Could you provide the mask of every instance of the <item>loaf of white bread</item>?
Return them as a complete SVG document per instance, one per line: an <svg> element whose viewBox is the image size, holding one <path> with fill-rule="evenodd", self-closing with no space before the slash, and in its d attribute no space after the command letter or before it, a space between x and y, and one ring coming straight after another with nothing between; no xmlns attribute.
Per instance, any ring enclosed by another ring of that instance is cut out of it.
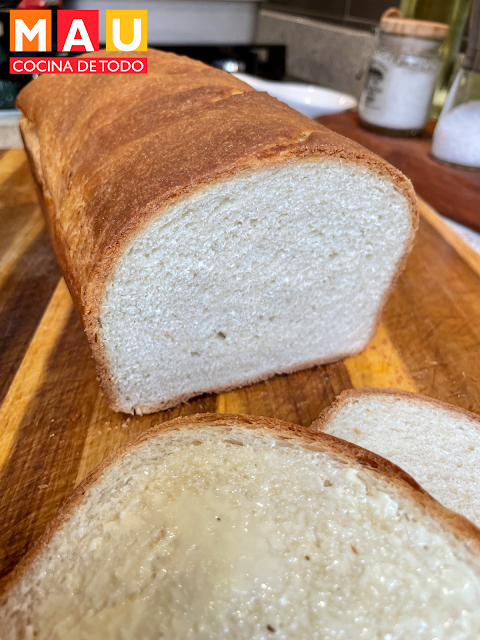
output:
<svg viewBox="0 0 480 640"><path fill-rule="evenodd" d="M391 462L332 436L261 417L198 414L153 427L98 468L77 490L44 536L0 587L0 640L206 640L320 640L342 638L349 640L477 640L480 636L480 532L471 522L439 505L413 479Z"/></svg>
<svg viewBox="0 0 480 640"><path fill-rule="evenodd" d="M389 290L404 264L417 226L416 200L410 183L399 171L362 147L330 131L264 93L260 93L229 74L174 54L149 51L147 75L45 75L26 85L18 99L21 132L45 209L56 254L73 298L81 314L106 399L115 410L143 413L167 408L203 392L224 390L356 353L366 345L374 331Z"/></svg>
<svg viewBox="0 0 480 640"><path fill-rule="evenodd" d="M395 390L365 389L344 391L312 427L367 449L388 459L413 476L427 492L445 506L463 515L480 528L480 416L462 409L419 394Z"/></svg>

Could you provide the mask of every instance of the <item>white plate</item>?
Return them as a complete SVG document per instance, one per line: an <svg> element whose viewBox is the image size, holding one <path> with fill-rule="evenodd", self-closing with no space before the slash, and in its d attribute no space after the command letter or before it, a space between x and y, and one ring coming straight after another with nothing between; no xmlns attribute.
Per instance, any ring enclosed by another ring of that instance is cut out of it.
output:
<svg viewBox="0 0 480 640"><path fill-rule="evenodd" d="M324 115L355 109L358 104L357 100L352 96L329 89L300 83L278 82L271 81L247 74L235 72L235 76L259 91L265 91L310 118L315 118Z"/></svg>

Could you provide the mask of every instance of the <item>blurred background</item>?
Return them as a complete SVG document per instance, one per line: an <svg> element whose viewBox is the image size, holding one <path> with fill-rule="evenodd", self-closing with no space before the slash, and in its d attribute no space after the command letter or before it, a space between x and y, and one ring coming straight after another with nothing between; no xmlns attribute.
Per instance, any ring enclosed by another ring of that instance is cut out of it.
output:
<svg viewBox="0 0 480 640"><path fill-rule="evenodd" d="M0 108L12 108L17 86L29 79L9 78L7 62L9 29L8 16L9 8L100 9L100 42L105 33L105 9L119 9L140 8L148 10L148 34L150 46L174 49L231 70L243 71L269 79L296 79L344 92L358 98L362 90L368 65L375 45L375 34L381 15L390 6L400 6L405 17L442 22L450 25L450 34L442 46L442 55L445 61L434 100L439 109L465 50L471 0L362 0L150 0L133 2L126 0L66 0L62 3L55 0L25 0L21 2L0 2L0 28L1 34L0 80L13 82L11 92L3 90Z"/></svg>

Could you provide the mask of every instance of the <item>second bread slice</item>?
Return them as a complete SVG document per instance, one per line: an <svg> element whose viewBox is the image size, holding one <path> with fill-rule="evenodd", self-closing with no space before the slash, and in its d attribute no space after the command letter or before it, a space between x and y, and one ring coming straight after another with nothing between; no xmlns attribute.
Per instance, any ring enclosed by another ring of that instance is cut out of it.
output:
<svg viewBox="0 0 480 640"><path fill-rule="evenodd" d="M312 426L322 431L353 443L389 459L414 477L424 489L445 506L460 513L480 527L480 416L418 394L394 390L366 389L343 392L336 401Z"/></svg>

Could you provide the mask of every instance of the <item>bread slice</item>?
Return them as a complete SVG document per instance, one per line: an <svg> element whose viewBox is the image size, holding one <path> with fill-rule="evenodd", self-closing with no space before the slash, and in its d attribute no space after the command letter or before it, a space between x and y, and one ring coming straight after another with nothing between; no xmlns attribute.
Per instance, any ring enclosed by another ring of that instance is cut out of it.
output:
<svg viewBox="0 0 480 640"><path fill-rule="evenodd" d="M464 515L480 527L480 416L419 394L395 390L365 389L343 392L312 427L353 443L387 458L413 476L425 490L446 507Z"/></svg>
<svg viewBox="0 0 480 640"><path fill-rule="evenodd" d="M405 473L387 460L333 437L274 420L249 416L197 415L154 427L103 464L82 484L37 546L27 555L4 585L0 597L0 636L2 640L115 640L257 640L271 638L294 640L337 638L428 640L432 638L474 640L480 635L480 531L464 518L440 506Z"/></svg>
<svg viewBox="0 0 480 640"><path fill-rule="evenodd" d="M118 411L144 413L167 408L202 392L219 391L337 359L361 351L374 333L385 299L410 250L418 220L413 187L403 175L380 158L228 74L195 61L152 50L148 54L148 73L141 76L45 75L31 82L20 94L17 105L23 110L20 126L45 209L58 259L82 318L95 359L100 382L110 405Z"/></svg>

